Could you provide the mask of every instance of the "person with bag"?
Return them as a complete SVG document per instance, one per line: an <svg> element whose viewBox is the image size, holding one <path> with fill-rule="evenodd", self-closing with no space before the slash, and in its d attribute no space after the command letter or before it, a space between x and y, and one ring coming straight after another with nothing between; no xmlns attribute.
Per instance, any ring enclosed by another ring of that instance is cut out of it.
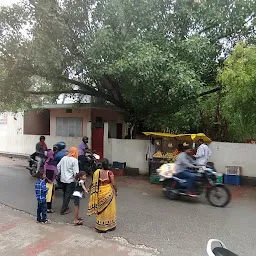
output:
<svg viewBox="0 0 256 256"><path fill-rule="evenodd" d="M116 203L117 189L115 185L114 175L109 169L109 163L108 159L102 159L102 169L99 169L94 172L92 184L90 190L90 197L88 209L88 215L96 214L96 223L95 228L98 232L103 233L114 230L116 227Z"/></svg>

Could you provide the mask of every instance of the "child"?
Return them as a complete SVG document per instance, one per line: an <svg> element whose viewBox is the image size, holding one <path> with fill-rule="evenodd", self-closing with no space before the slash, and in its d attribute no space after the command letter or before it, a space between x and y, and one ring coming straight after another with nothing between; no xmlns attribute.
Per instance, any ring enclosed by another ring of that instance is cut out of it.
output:
<svg viewBox="0 0 256 256"><path fill-rule="evenodd" d="M87 193L88 195L88 192L85 186L86 174L86 172L82 171L78 173L75 178L76 182L76 185L75 190L73 194L74 203L75 207L74 221L74 225L82 225L83 223L83 218L80 218L79 215L79 208L80 200L83 196L83 192Z"/></svg>
<svg viewBox="0 0 256 256"><path fill-rule="evenodd" d="M43 173L45 172L38 171L35 176L36 176L38 179L35 185L36 198L38 203L37 212L37 222L46 224L50 223L48 219L47 218L47 208L46 197L48 189L47 189L45 181L46 175Z"/></svg>

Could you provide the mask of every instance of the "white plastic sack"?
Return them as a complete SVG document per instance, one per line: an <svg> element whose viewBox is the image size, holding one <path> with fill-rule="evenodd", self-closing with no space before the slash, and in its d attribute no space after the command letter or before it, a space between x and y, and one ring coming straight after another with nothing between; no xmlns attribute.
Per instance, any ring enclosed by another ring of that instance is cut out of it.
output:
<svg viewBox="0 0 256 256"><path fill-rule="evenodd" d="M160 177L163 178L161 177L166 178L171 178L175 172L175 163L166 163L168 164L163 164L157 171Z"/></svg>

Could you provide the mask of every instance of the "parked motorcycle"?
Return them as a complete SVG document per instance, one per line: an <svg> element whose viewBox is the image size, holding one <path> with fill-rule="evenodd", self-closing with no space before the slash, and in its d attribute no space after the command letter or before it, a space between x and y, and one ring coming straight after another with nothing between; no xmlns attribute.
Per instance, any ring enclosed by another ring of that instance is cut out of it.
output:
<svg viewBox="0 0 256 256"><path fill-rule="evenodd" d="M197 177L195 184L195 196L198 197L204 194L204 190L206 193L206 197L210 204L216 207L225 207L230 202L231 198L231 194L228 188L223 184L216 183L217 179L217 173L212 168L203 167L197 172L195 172ZM159 172L160 180L163 181L163 189L164 193L169 199L174 200L182 196L188 196L186 189L186 180L178 178L173 172L172 175L168 175L168 173ZM176 164L171 164L174 165Z"/></svg>
<svg viewBox="0 0 256 256"><path fill-rule="evenodd" d="M207 252L208 256L238 256L238 255L231 251L227 249L227 248L223 242L219 240L215 239L210 239L207 244ZM218 243L221 245L217 247L213 247L213 243Z"/></svg>
<svg viewBox="0 0 256 256"><path fill-rule="evenodd" d="M33 178L37 172L38 161L36 159L36 153L33 153L33 154L29 156L28 163L29 163L27 167L26 166L27 171L28 169L30 173ZM42 169L46 160L47 159L44 159L41 164L40 169Z"/></svg>

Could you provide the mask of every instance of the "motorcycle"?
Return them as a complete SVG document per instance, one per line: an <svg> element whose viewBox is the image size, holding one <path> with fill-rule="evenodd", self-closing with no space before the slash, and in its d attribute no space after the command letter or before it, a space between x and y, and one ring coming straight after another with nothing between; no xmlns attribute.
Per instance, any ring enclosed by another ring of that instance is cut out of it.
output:
<svg viewBox="0 0 256 256"><path fill-rule="evenodd" d="M27 171L28 169L30 173L33 178L37 172L38 161L36 159L36 153L33 153L33 154L29 156L28 163L29 163L27 167L26 166ZM46 159L44 159L41 164L40 169L42 169L45 163Z"/></svg>
<svg viewBox="0 0 256 256"><path fill-rule="evenodd" d="M101 163L97 161L101 158L100 157L95 151L90 151L85 154L86 159L85 161L79 160L79 169L82 170L86 170L86 171L89 175L93 174L96 170L101 168Z"/></svg>
<svg viewBox="0 0 256 256"><path fill-rule="evenodd" d="M174 164L168 164L172 167L169 172L163 172L158 169L158 172L160 177L160 181L163 181L163 189L165 196L173 201L181 196L189 196L198 197L202 195L206 190L206 197L208 201L212 206L219 207L225 207L230 202L231 198L231 194L228 188L223 184L217 183L217 172L211 168L207 167L203 167L197 172L195 172L196 176L195 189L195 195L191 195L187 194L186 187L186 180L178 178L174 172Z"/></svg>
<svg viewBox="0 0 256 256"><path fill-rule="evenodd" d="M210 239L207 244L207 252L208 256L238 256L238 255L231 251L227 249L227 248L223 242L219 240L215 239ZM213 243L218 243L222 246L214 247L213 249Z"/></svg>

